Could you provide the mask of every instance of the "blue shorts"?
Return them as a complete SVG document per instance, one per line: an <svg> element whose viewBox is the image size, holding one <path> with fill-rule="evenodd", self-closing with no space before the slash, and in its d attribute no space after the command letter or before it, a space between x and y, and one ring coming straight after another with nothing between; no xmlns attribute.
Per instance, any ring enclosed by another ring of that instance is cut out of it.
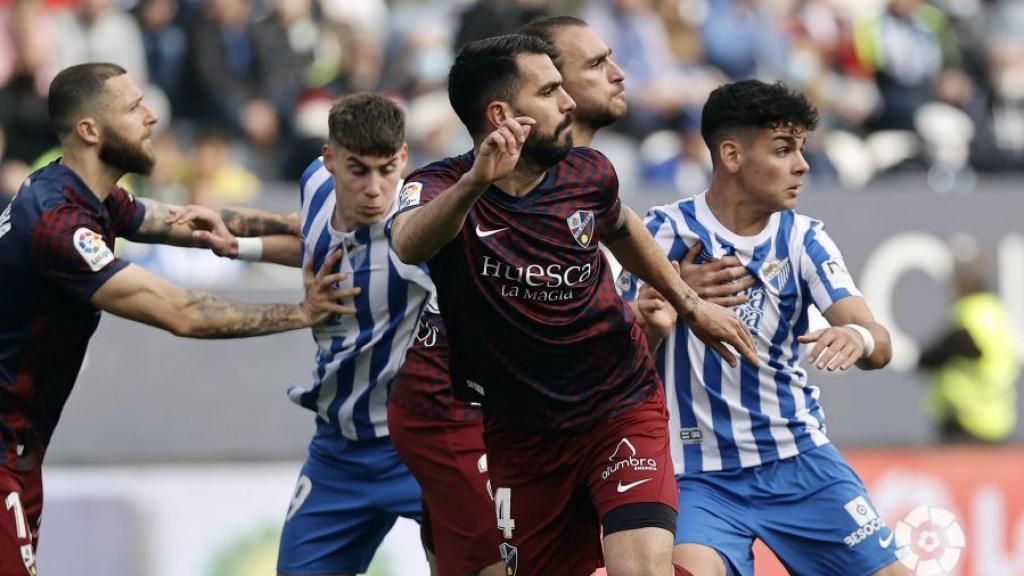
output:
<svg viewBox="0 0 1024 576"><path fill-rule="evenodd" d="M717 550L725 562L729 576L749 576L755 574L752 547L755 538L762 540L794 576L820 576L826 574L842 574L848 576L867 576L896 561L894 533L876 513L862 482L836 449L831 443L787 459L745 469L693 474L676 478L680 491L675 543L703 544Z"/></svg>
<svg viewBox="0 0 1024 576"><path fill-rule="evenodd" d="M421 495L419 486L392 446L389 438L357 441L348 440L336 434L318 434L310 442L309 456L303 467L289 508L281 537L277 570L283 574L330 574L347 573L358 574L366 572L376 550L399 516L421 521Z"/></svg>

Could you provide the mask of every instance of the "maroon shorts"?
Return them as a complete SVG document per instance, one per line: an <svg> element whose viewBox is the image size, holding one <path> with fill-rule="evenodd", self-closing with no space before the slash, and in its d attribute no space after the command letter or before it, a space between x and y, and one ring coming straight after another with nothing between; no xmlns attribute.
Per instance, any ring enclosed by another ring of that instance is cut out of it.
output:
<svg viewBox="0 0 1024 576"><path fill-rule="evenodd" d="M483 442L483 431L481 422L444 420L422 416L389 402L388 411L388 425L393 445L420 485L425 505L424 524L428 523L439 571L441 575L466 576L500 561L499 550L501 536L495 526L495 508L489 492L487 459Z"/></svg>
<svg viewBox="0 0 1024 576"><path fill-rule="evenodd" d="M513 424L487 419L484 436L487 449L499 531L504 538L501 548L508 574L520 576L560 574L586 576L602 565L601 522L609 512L625 505L650 503L662 504L676 511L678 494L671 462L664 395L659 386L649 399L632 411L583 432L556 433L525 430Z"/></svg>
<svg viewBox="0 0 1024 576"><path fill-rule="evenodd" d="M35 576L37 572L35 561L35 553L38 540L38 531L43 501L41 469L37 467L32 472L16 472L0 466L0 496L6 505L0 512L0 572L3 576L26 575Z"/></svg>

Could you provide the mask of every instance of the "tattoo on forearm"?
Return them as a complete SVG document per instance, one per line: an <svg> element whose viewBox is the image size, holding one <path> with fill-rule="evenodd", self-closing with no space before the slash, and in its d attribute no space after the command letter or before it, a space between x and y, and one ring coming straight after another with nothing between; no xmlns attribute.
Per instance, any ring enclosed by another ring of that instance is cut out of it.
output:
<svg viewBox="0 0 1024 576"><path fill-rule="evenodd" d="M237 338L269 334L303 327L307 324L295 305L277 304L264 304L240 305L205 292L188 291L186 305L195 311L200 320L199 327L191 334L197 338Z"/></svg>
<svg viewBox="0 0 1024 576"><path fill-rule="evenodd" d="M166 222L171 215L169 207L162 203L146 198L137 198L136 201L142 203L145 208L145 214L142 222L139 228L132 237L133 240L144 241L153 241L163 239L168 234L172 227Z"/></svg>
<svg viewBox="0 0 1024 576"><path fill-rule="evenodd" d="M219 213L229 231L235 236L244 237L252 237L295 233L287 216L283 216L261 212L253 212L224 208Z"/></svg>

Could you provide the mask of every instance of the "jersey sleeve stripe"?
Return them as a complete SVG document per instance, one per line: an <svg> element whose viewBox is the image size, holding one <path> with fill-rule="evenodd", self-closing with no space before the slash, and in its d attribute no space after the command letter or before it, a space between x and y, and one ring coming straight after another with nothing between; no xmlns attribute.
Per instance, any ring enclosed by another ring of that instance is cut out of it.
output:
<svg viewBox="0 0 1024 576"><path fill-rule="evenodd" d="M305 204L306 189L309 181L317 171L321 169L324 165L322 158L317 158L307 167L300 178L300 204Z"/></svg>
<svg viewBox="0 0 1024 576"><path fill-rule="evenodd" d="M822 284L825 288L831 303L850 295L849 291L844 288L837 289L833 286L824 269L825 263L837 255L830 254L817 238L816 229L821 226L821 222L815 221L807 231L804 238L804 243L805 251L811 259L815 266L816 272Z"/></svg>

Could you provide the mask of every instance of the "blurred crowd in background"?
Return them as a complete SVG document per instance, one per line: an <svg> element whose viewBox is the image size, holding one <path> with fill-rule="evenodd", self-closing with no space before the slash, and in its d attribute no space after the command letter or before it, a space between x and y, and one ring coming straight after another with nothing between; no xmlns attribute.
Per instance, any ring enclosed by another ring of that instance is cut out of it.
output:
<svg viewBox="0 0 1024 576"><path fill-rule="evenodd" d="M710 161L699 134L699 110L710 90L724 81L752 77L782 80L808 93L823 111L822 127L807 145L814 179L845 189L861 189L878 175L904 170L926 171L931 188L941 191L968 190L979 172L1024 170L1024 0L1001 0L478 0L0 0L0 196L12 196L30 169L59 155L46 111L47 84L61 68L85 61L111 61L126 67L146 89L148 102L159 113L157 172L136 191L168 201L208 204L254 202L266 181L294 181L327 137L326 111L337 96L360 90L384 90L407 105L411 167L466 149L471 145L447 101L446 77L455 53L467 41L512 31L535 16L569 12L585 19L608 41L627 76L630 115L599 142L620 168L642 186L675 188L683 195L701 191L709 178Z"/></svg>

